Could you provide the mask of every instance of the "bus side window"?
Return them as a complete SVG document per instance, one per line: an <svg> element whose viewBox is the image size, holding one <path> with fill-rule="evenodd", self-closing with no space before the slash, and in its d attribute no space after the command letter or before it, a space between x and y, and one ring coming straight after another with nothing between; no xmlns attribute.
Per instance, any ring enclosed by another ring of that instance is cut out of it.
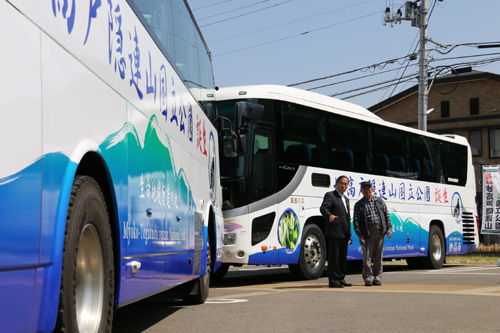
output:
<svg viewBox="0 0 500 333"><path fill-rule="evenodd" d="M311 161L311 147L307 144L296 144L294 145L290 145L286 148L285 153L285 161L289 163L305 165L309 165Z"/></svg>
<svg viewBox="0 0 500 333"><path fill-rule="evenodd" d="M411 178L414 179L420 179L421 165L419 159L415 158L412 158L410 162L410 168Z"/></svg>
<svg viewBox="0 0 500 333"><path fill-rule="evenodd" d="M381 175L386 175L388 171L389 169L390 171L389 164L389 159L387 155L385 154L377 154L375 158L375 173Z"/></svg>
<svg viewBox="0 0 500 333"><path fill-rule="evenodd" d="M329 139L331 146L331 152L328 157L332 159L333 164L326 166L342 170L360 172L366 172L371 168L370 164L371 158L368 127L363 122L353 118L336 115L330 115L328 127ZM368 133L367 135L359 135L362 133Z"/></svg>
<svg viewBox="0 0 500 333"><path fill-rule="evenodd" d="M434 164L431 160L425 159L423 161L423 170L424 180L434 181L435 179L435 175Z"/></svg>
<svg viewBox="0 0 500 333"><path fill-rule="evenodd" d="M271 130L257 129L255 133L253 154L252 173L252 192L255 200L266 197L274 192L274 159L272 134Z"/></svg>
<svg viewBox="0 0 500 333"><path fill-rule="evenodd" d="M409 151L410 157L410 171L412 174L412 179L427 181L433 181L433 176L430 171L431 167L430 166L431 156L427 145L424 139L421 135L413 135L413 133L410 137L410 147Z"/></svg>
<svg viewBox="0 0 500 333"><path fill-rule="evenodd" d="M311 164L316 166L320 166L325 164L327 163L321 163L323 162L322 155L322 148L318 147L313 147L315 148L311 148Z"/></svg>
<svg viewBox="0 0 500 333"><path fill-rule="evenodd" d="M391 159L391 170L402 174L402 175L406 172L405 161L403 157L401 156L393 156Z"/></svg>
<svg viewBox="0 0 500 333"><path fill-rule="evenodd" d="M340 150L333 151L332 156L333 154L333 165L336 169L349 171L353 169L353 154L351 150L349 149L338 149Z"/></svg>
<svg viewBox="0 0 500 333"><path fill-rule="evenodd" d="M439 142L439 159L442 169L442 173L441 182L463 186L466 182L467 172L467 148L464 146L452 144L448 142Z"/></svg>

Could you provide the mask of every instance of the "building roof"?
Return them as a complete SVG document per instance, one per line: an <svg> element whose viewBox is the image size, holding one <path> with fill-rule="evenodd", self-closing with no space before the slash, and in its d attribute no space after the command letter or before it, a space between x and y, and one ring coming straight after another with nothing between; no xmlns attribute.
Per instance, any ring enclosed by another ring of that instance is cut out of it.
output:
<svg viewBox="0 0 500 333"><path fill-rule="evenodd" d="M454 73L438 77L438 78L434 80L434 85L439 84L443 84L487 79L495 81L500 81L500 75L488 72L476 71L472 70L470 66L466 68L457 69ZM406 98L411 95L418 93L418 85L415 85L391 97L372 106L367 109L375 114L379 111L397 102Z"/></svg>

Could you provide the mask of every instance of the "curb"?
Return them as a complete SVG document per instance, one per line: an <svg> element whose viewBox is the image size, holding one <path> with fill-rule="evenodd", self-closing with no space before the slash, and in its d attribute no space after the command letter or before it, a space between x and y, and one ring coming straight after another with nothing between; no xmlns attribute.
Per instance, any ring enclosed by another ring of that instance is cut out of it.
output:
<svg viewBox="0 0 500 333"><path fill-rule="evenodd" d="M495 257L500 256L500 252L477 252L473 251L468 254L470 255L477 255L489 257Z"/></svg>

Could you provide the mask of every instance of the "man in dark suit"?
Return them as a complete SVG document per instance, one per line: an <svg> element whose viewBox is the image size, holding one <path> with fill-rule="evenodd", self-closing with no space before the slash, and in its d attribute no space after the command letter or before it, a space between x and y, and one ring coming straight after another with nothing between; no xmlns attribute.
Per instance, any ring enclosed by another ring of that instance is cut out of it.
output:
<svg viewBox="0 0 500 333"><path fill-rule="evenodd" d="M336 182L336 190L326 193L321 206L320 211L326 221L326 226L325 235L328 239L328 269L329 287L334 288L342 288L345 286L352 286L352 284L346 282L345 279L347 255L348 245L351 237L350 222L349 200L344 194L349 185L349 179L345 176L339 176Z"/></svg>

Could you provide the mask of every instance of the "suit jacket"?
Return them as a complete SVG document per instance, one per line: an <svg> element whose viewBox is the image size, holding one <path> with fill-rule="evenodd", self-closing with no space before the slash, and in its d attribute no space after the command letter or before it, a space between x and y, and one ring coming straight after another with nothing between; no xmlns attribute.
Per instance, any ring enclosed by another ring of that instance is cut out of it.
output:
<svg viewBox="0 0 500 333"><path fill-rule="evenodd" d="M337 190L326 193L321 206L320 211L326 222L325 237L351 238L350 217L349 199L344 195L347 207L347 211L342 201L341 194ZM330 215L339 216L331 222L329 220Z"/></svg>

